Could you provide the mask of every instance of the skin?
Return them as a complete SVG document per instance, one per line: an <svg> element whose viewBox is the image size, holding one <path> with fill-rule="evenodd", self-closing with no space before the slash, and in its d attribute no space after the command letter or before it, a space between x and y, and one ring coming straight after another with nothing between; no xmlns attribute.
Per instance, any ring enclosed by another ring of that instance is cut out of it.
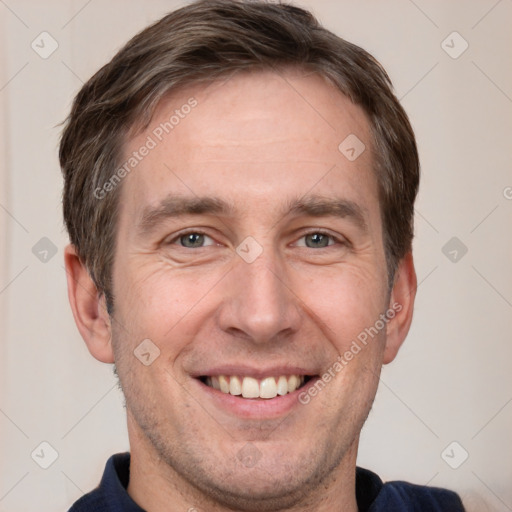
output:
<svg viewBox="0 0 512 512"><path fill-rule="evenodd" d="M106 363L115 362L126 400L131 457L129 494L145 511L164 511L171 502L175 510L314 511L358 511L355 499L355 466L360 431L373 402L382 365L393 360L410 327L417 279L410 253L399 264L393 288L389 290L369 126L364 112L318 76L289 71L280 75L264 72L238 74L228 80L175 92L160 104L148 129L125 143L125 157L142 146L154 129L193 95L199 104L123 179L113 273L114 315L107 316L103 295L97 291L71 245L66 250L69 296L77 325L93 356ZM223 364L252 366L295 365L322 375L367 327L396 302L402 309L307 405L297 404L280 417L244 417L216 405L193 374ZM158 205L170 192L181 197L215 196L234 205L229 216L207 213L164 219L151 230L137 230L145 209ZM363 212L365 229L351 217L285 215L289 200L311 196L349 200ZM337 147L352 132L366 144L366 150L351 163ZM161 356L145 367L132 352L147 337L159 348ZM253 263L247 263L234 250L250 235L263 250ZM191 228L207 233L202 248L183 247L182 230ZM326 247L308 246L310 235L321 228L334 237ZM247 449L257 462L248 466L239 457Z"/></svg>

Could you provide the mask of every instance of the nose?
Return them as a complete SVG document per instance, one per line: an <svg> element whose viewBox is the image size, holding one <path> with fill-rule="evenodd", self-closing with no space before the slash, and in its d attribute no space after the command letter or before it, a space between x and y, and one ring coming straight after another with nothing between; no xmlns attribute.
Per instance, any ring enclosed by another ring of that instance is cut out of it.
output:
<svg viewBox="0 0 512 512"><path fill-rule="evenodd" d="M224 296L218 319L222 330L232 335L246 339L256 344L271 343L292 335L299 330L302 319L300 312L300 301L288 281L285 265L270 249L266 249L254 262L248 263L238 256L234 267L225 280Z"/></svg>

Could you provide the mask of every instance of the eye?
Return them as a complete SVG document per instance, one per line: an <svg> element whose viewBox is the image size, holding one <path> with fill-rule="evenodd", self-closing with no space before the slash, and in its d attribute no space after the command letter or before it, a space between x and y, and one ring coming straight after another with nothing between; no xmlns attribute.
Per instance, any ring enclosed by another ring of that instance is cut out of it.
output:
<svg viewBox="0 0 512 512"><path fill-rule="evenodd" d="M201 232L195 231L191 231L186 233L183 233L169 242L169 244L173 244L177 243L185 248L199 248L215 244L212 238ZM205 242L209 241L209 243Z"/></svg>
<svg viewBox="0 0 512 512"><path fill-rule="evenodd" d="M335 244L336 243L341 243L341 241L329 234L325 232L321 231L316 231L303 235L300 240L304 240L304 243L299 243L296 245L310 248L324 248Z"/></svg>

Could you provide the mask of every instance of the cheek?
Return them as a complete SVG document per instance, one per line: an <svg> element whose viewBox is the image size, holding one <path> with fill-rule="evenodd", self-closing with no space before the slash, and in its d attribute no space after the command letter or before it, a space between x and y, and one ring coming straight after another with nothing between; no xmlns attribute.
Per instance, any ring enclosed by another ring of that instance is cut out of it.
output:
<svg viewBox="0 0 512 512"><path fill-rule="evenodd" d="M178 344L185 332L206 303L208 294L218 283L221 276L217 271L203 272L193 269L174 269L165 261L155 262L155 258L148 257L148 263L134 265L119 273L123 278L118 279L116 289L117 298L116 305L116 312L119 319L136 338L149 338L162 346L167 345L163 342L171 336ZM179 348L173 341L173 347ZM175 336L178 331L181 336Z"/></svg>
<svg viewBox="0 0 512 512"><path fill-rule="evenodd" d="M301 297L306 305L318 316L325 328L325 335L331 339L338 351L342 350L363 332L374 325L386 308L387 290L386 284L381 274L372 269L346 265L341 271L337 272L330 269L325 269L306 280L307 286L303 282Z"/></svg>

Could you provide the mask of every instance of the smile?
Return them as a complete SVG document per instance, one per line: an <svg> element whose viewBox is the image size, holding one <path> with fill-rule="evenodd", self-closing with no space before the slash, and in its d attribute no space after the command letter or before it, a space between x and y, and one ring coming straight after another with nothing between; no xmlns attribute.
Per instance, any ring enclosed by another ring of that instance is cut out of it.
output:
<svg viewBox="0 0 512 512"><path fill-rule="evenodd" d="M205 376L200 379L206 385L223 393L235 396L240 396L247 399L271 399L277 396L283 396L296 390L303 386L311 377L304 375L283 375L276 377L272 376L259 379L247 376L230 376L220 375L218 376Z"/></svg>

